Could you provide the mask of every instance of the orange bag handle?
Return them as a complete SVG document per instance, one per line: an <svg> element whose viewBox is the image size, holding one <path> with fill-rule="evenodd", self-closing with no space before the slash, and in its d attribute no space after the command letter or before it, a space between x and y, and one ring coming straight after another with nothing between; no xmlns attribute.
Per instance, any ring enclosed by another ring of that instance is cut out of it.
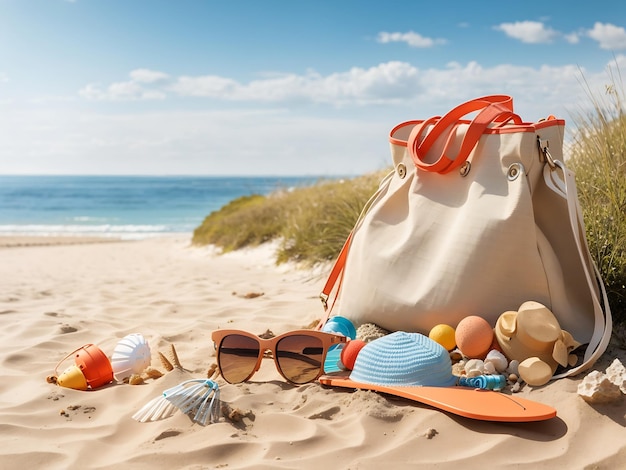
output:
<svg viewBox="0 0 626 470"><path fill-rule="evenodd" d="M436 116L420 122L412 128L406 144L416 166L424 171L446 173L463 164L487 128L494 123L504 124L511 120L518 124L522 123L521 118L513 112L513 101L511 97L506 95L490 95L468 101L456 107L442 117ZM454 132L449 133L441 156L433 163L425 163L424 158L435 142L442 137L445 131L466 115L476 111L480 111L476 117L472 120L465 135L457 156L453 159L448 156L448 151L453 139ZM433 126L422 140L422 135L427 127L433 125ZM396 138L391 140L397 142Z"/></svg>
<svg viewBox="0 0 626 470"><path fill-rule="evenodd" d="M350 232L331 270L331 272L320 294L320 298L324 308L324 314L315 328L320 331L329 318L335 302L338 299L336 294L331 304L329 306L329 301L335 287L338 283L337 293L339 291L341 284L341 280L353 234L353 232Z"/></svg>

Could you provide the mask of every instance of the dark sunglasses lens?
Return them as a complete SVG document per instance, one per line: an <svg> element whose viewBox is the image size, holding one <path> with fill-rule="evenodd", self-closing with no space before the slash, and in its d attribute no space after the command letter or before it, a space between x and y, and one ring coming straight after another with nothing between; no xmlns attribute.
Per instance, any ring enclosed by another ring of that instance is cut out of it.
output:
<svg viewBox="0 0 626 470"><path fill-rule="evenodd" d="M304 335L293 335L282 338L276 346L277 363L284 377L290 381L297 384L302 384L310 382L316 379L320 374L322 367L322 362L324 353L322 339Z"/></svg>
<svg viewBox="0 0 626 470"><path fill-rule="evenodd" d="M242 335L232 334L224 337L220 345L218 352L218 363L223 378L230 383L238 383L246 380L253 374L258 359L260 346L257 340Z"/></svg>

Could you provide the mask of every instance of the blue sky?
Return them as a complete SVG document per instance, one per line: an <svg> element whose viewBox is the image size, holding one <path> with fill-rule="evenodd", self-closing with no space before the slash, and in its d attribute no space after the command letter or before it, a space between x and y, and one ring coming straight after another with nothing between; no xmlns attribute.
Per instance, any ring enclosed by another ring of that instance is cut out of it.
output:
<svg viewBox="0 0 626 470"><path fill-rule="evenodd" d="M583 80L599 95L612 80L609 70L620 71L626 63L626 1L585 2L557 1L493 2L343 1L81 0L0 0L0 174L108 174L313 175L360 174L389 166L388 130L402 121L439 115L465 100L489 94L512 94L517 112L528 122L553 114L566 119L571 127L573 115L590 105Z"/></svg>

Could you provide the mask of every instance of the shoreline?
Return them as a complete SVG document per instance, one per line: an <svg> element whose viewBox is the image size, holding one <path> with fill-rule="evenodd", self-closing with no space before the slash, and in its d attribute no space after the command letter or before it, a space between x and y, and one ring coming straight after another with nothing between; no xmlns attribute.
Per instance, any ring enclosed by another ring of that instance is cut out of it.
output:
<svg viewBox="0 0 626 470"><path fill-rule="evenodd" d="M0 248L28 247L35 246L48 246L71 245L102 243L134 242L148 239L163 238L183 238L188 237L190 241L193 234L191 233L165 233L146 237L126 238L119 236L87 236L83 234L51 235L0 235Z"/></svg>
<svg viewBox="0 0 626 470"><path fill-rule="evenodd" d="M68 235L64 236L24 235L11 236L0 235L0 248L28 247L37 246L47 246L70 245L81 244L104 243L109 243L125 241L119 238L109 237L89 237L80 235L74 236Z"/></svg>

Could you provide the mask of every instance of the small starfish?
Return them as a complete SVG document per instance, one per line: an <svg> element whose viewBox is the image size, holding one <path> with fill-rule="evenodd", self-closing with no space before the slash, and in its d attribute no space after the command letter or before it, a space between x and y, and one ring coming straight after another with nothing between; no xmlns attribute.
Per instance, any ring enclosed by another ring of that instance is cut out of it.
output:
<svg viewBox="0 0 626 470"><path fill-rule="evenodd" d="M172 362L165 357L165 355L160 352L158 352L161 362L163 366L167 371L171 371L175 368L179 369L184 370L184 369L178 357L174 344L170 344Z"/></svg>

